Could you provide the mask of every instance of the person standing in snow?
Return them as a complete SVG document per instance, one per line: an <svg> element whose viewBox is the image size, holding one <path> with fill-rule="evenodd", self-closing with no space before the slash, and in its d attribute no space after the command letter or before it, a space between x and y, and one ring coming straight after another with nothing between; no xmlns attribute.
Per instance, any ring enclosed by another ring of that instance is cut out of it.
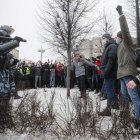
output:
<svg viewBox="0 0 140 140"><path fill-rule="evenodd" d="M107 107L101 112L99 112L99 115L104 116L111 116L111 108L118 108L118 102L116 94L116 88L117 90L116 84L117 80L116 75L117 77L117 45L115 41L111 36L109 33L105 33L102 37L102 41L104 46L104 50L102 56L100 70L101 68L101 74L104 79L104 91L107 95Z"/></svg>
<svg viewBox="0 0 140 140"><path fill-rule="evenodd" d="M80 90L81 95L80 98L86 98L86 91L85 76L85 65L91 66L92 67L96 67L96 65L91 62L88 61L82 56L78 53L76 53L75 56L75 62L73 62L74 70L75 70L75 74L77 81L78 86Z"/></svg>
<svg viewBox="0 0 140 140"><path fill-rule="evenodd" d="M118 6L117 9L118 14L119 12L119 19L121 31L117 35L117 41L119 45L118 50L118 65L117 78L120 80L121 84L121 92L123 96L124 101L122 113L120 114L125 114L121 116L127 116L128 118L129 112L129 97L130 97L134 106L135 117L134 120L134 127L136 128L140 128L140 100L138 94L137 87L130 89L128 83L134 79L134 77L138 75L137 67L136 66L136 62L134 61L135 55L135 51L136 45L133 43L132 38L129 31L128 25L126 19L124 14L123 16L122 6Z"/></svg>

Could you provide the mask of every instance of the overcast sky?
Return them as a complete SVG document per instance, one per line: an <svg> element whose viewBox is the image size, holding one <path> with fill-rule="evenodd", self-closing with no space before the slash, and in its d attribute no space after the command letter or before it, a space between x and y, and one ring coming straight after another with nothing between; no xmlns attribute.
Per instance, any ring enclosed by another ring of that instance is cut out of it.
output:
<svg viewBox="0 0 140 140"><path fill-rule="evenodd" d="M27 39L28 42L26 43L21 43L20 48L19 46L20 57L21 59L24 58L31 60L36 61L40 59L40 54L37 50L42 46L45 48L50 46L45 46L41 44L39 39L37 30L36 21L35 16L36 18L36 13L35 11L37 7L37 3L41 1L42 0L0 0L0 25L12 25L15 29L15 31L13 35L11 36L20 36L26 39ZM115 16L117 16L115 9L118 4L120 4L120 0L100 0L100 4L98 6L98 10L102 11L103 7L105 7ZM44 61L48 58L53 57L51 56L56 57L50 51L46 51L43 55L43 59Z"/></svg>

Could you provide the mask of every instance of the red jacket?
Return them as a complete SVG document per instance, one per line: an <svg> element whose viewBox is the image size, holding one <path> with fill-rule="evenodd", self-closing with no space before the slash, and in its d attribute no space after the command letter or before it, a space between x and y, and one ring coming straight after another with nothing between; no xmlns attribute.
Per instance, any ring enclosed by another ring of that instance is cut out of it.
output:
<svg viewBox="0 0 140 140"><path fill-rule="evenodd" d="M100 60L96 60L95 64L100 68L101 63ZM97 70L97 74L100 75L101 73L101 71L99 70Z"/></svg>
<svg viewBox="0 0 140 140"><path fill-rule="evenodd" d="M62 67L61 63L60 65L59 63L56 68L56 72L57 76L61 77Z"/></svg>

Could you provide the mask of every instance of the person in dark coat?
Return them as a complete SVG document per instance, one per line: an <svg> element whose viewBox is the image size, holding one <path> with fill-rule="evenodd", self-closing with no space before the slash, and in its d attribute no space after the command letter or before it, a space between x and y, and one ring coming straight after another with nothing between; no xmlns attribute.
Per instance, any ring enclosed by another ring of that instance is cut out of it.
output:
<svg viewBox="0 0 140 140"><path fill-rule="evenodd" d="M42 68L42 82L44 83L42 83L44 87L45 87L45 86L49 88L50 86L50 66L48 62L45 62L45 63Z"/></svg>
<svg viewBox="0 0 140 140"><path fill-rule="evenodd" d="M31 88L35 88L35 83L34 85L35 79L35 64L33 62L30 67L30 78Z"/></svg>
<svg viewBox="0 0 140 140"><path fill-rule="evenodd" d="M111 108L114 108L116 106L117 102L116 89L117 89L116 85L117 79L116 80L117 72L117 43L116 45L115 40L113 40L110 34L106 33L102 36L102 41L104 46L104 50L102 56L101 65L100 70L101 68L101 76L104 77L104 88L105 92L107 95L107 106L102 112L98 113L103 116L111 116Z"/></svg>

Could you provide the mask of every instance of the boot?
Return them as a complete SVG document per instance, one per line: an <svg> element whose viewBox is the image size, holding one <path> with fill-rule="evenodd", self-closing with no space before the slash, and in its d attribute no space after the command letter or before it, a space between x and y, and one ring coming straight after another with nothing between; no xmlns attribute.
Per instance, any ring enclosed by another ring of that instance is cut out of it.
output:
<svg viewBox="0 0 140 140"><path fill-rule="evenodd" d="M103 111L98 113L100 116L111 116L111 109L112 108L106 107Z"/></svg>
<svg viewBox="0 0 140 140"><path fill-rule="evenodd" d="M117 101L116 103L115 103L110 107L113 109L119 110L119 105Z"/></svg>
<svg viewBox="0 0 140 140"><path fill-rule="evenodd" d="M22 97L17 94L19 93L15 92L14 95L14 99L21 99Z"/></svg>
<svg viewBox="0 0 140 140"><path fill-rule="evenodd" d="M82 91L81 90L81 94L79 98L87 99L86 98L86 92Z"/></svg>
<svg viewBox="0 0 140 140"><path fill-rule="evenodd" d="M98 95L100 98L103 97L103 93L101 91Z"/></svg>
<svg viewBox="0 0 140 140"><path fill-rule="evenodd" d="M140 128L140 120L134 119L134 128L136 129Z"/></svg>

